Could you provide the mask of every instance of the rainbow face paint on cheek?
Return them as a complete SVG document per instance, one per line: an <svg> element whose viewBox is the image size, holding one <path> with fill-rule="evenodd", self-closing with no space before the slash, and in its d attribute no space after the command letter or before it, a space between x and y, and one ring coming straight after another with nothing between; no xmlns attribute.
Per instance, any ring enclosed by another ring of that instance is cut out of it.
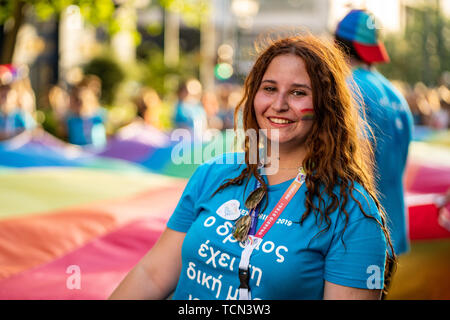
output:
<svg viewBox="0 0 450 320"><path fill-rule="evenodd" d="M301 110L301 120L313 120L314 118L314 110L312 108L309 108Z"/></svg>

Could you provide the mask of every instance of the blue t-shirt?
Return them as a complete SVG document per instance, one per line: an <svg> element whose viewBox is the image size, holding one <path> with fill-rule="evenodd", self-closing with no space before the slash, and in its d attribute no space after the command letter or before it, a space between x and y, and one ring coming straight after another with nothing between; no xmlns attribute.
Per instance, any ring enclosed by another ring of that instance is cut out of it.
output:
<svg viewBox="0 0 450 320"><path fill-rule="evenodd" d="M372 219L364 217L357 203L350 198L346 208L349 214L349 222L342 238L342 231L345 225L344 215L335 211L330 216L331 225L328 231L319 233L326 225L324 221L321 226L312 212L301 226L298 222L305 210L305 199L306 185L304 184L289 203L275 224L264 237L261 244L255 249L250 259L250 285L252 299L323 299L324 280L340 285L358 288L381 289L383 286L386 245L385 237L378 223ZM244 193L245 183L240 186L233 185L226 188L211 198L215 190L227 179L237 177L244 167L242 154L227 154L215 158L198 167L189 181L177 206L167 225L171 229L186 233L182 248L182 270L172 299L238 299L238 267L243 246L232 237L232 230L236 217L234 208L238 207L239 216L248 212L244 205L245 200L255 185L255 177L251 178ZM266 216L274 207L294 179L275 185L268 186L268 208L260 214L257 227L261 226ZM353 194L360 202L366 213L379 219L378 211L375 204L361 186L357 185Z"/></svg>
<svg viewBox="0 0 450 320"><path fill-rule="evenodd" d="M207 122L207 118L206 113L203 107L200 103L195 103L185 102L179 101L176 106L175 109L174 122L175 126L181 128L194 129L195 121ZM202 126L205 124L201 124Z"/></svg>
<svg viewBox="0 0 450 320"><path fill-rule="evenodd" d="M400 255L408 250L409 246L406 215L406 210L404 198L403 176L405 169L409 144L412 138L413 120L408 104L399 91L383 76L377 71L358 68L353 71L353 78L361 91L365 106L365 110L368 122L374 134L375 146L376 178L378 191L380 192L380 201L387 214L388 222L395 253Z"/></svg>
<svg viewBox="0 0 450 320"><path fill-rule="evenodd" d="M6 114L0 111L0 132L10 135L13 135L17 133L27 129L27 120L25 116L25 113L17 111L16 111Z"/></svg>
<svg viewBox="0 0 450 320"><path fill-rule="evenodd" d="M84 117L80 116L70 113L66 119L69 141L70 143L80 145L86 145L103 146L106 142L106 133L104 123L105 111L100 111L93 115L88 117Z"/></svg>

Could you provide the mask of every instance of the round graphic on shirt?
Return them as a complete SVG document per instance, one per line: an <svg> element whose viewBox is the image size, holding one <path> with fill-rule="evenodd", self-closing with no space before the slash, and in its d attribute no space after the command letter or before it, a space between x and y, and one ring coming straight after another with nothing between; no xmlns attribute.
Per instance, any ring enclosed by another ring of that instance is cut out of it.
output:
<svg viewBox="0 0 450 320"><path fill-rule="evenodd" d="M240 203L238 200L233 199L228 201L224 203L217 209L216 213L221 217L227 220L234 220L240 217L241 214L239 209Z"/></svg>

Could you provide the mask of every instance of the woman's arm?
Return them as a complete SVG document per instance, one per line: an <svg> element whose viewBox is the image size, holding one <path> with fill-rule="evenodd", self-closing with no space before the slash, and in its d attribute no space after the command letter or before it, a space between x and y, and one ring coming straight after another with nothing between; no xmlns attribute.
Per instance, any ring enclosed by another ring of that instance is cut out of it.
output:
<svg viewBox="0 0 450 320"><path fill-rule="evenodd" d="M181 269L181 248L186 233L178 232L167 228L153 247L128 274L114 291L109 298L113 300L122 299L131 299L135 300L142 299L166 299L176 286Z"/></svg>
<svg viewBox="0 0 450 320"><path fill-rule="evenodd" d="M381 297L381 290L361 289L338 285L327 281L325 281L323 299L326 300L379 300Z"/></svg>

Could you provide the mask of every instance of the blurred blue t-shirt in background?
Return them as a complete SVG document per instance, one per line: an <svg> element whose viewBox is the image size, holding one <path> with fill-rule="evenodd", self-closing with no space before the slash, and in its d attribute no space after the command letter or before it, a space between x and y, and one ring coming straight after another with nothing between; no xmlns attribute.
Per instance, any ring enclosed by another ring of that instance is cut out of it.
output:
<svg viewBox="0 0 450 320"><path fill-rule="evenodd" d="M70 143L80 145L92 145L96 147L100 146L104 146L106 143L106 132L104 124L105 120L105 115L106 113L102 110L90 116L81 116L71 113L69 113L66 119L66 122L69 140Z"/></svg>
<svg viewBox="0 0 450 320"><path fill-rule="evenodd" d="M403 179L410 141L412 140L413 120L411 112L405 99L397 89L381 74L375 70L364 68L355 68L353 72L353 77L361 92L365 107L366 118L373 132L372 142L375 142L376 179L378 191L380 192L380 201L387 214L388 226L390 231L394 249L396 254L401 254L409 251L409 242L407 226L407 209L405 205Z"/></svg>

